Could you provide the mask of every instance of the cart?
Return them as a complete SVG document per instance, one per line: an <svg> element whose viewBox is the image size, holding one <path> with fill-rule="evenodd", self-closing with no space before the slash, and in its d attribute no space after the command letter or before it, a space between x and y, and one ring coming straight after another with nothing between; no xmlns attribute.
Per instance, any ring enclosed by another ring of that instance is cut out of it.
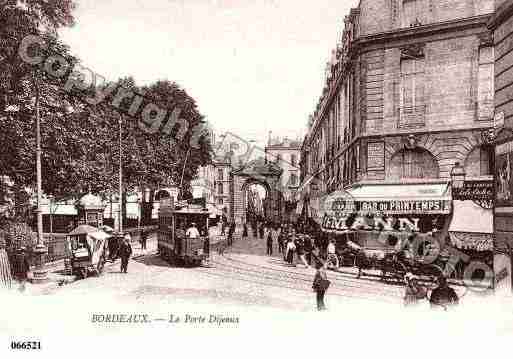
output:
<svg viewBox="0 0 513 359"><path fill-rule="evenodd" d="M106 260L106 243L111 236L104 232L94 227L87 225L80 225L68 234L68 241L71 254L71 265L72 273L83 279L87 278L90 273L101 274L104 268Z"/></svg>

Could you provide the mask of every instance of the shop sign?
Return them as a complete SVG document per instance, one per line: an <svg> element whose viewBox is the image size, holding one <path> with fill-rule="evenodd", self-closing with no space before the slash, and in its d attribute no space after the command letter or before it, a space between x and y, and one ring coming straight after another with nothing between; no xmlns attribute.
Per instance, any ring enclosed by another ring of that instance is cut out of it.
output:
<svg viewBox="0 0 513 359"><path fill-rule="evenodd" d="M367 169L374 171L381 171L385 169L385 142L371 142L367 144Z"/></svg>
<svg viewBox="0 0 513 359"><path fill-rule="evenodd" d="M463 201L467 200L471 200L475 202L482 207L488 209L493 207L493 181L465 181L463 188L453 188L452 195L454 200L459 200Z"/></svg>
<svg viewBox="0 0 513 359"><path fill-rule="evenodd" d="M322 228L326 230L333 230L337 231L354 230L377 231L381 232L385 231L416 232L427 233L443 224L445 216L433 215L416 215L381 216L353 215L333 215L325 214L322 220Z"/></svg>
<svg viewBox="0 0 513 359"><path fill-rule="evenodd" d="M449 200L399 200L377 201L360 201L362 200L352 201L338 200L333 202L332 207L326 209L336 212L352 212L361 213L384 214L446 214L450 213L451 203Z"/></svg>

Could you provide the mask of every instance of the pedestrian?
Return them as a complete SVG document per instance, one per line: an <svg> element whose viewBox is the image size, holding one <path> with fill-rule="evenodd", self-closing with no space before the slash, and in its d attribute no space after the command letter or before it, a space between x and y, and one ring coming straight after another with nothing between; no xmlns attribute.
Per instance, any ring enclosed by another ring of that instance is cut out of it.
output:
<svg viewBox="0 0 513 359"><path fill-rule="evenodd" d="M260 239L263 239L264 237L264 231L265 225L264 223L260 223L259 230L259 235Z"/></svg>
<svg viewBox="0 0 513 359"><path fill-rule="evenodd" d="M273 239L272 232L270 231L268 231L267 238L267 254L270 256L272 256L273 252Z"/></svg>
<svg viewBox="0 0 513 359"><path fill-rule="evenodd" d="M409 271L405 276L405 284L406 282L405 290L405 294L403 302L405 306L410 306L414 305L419 304L421 300L427 298L427 292L425 288L419 285L416 277Z"/></svg>
<svg viewBox="0 0 513 359"><path fill-rule="evenodd" d="M313 246L311 238L309 235L305 235L304 238L304 245L305 258L308 265L309 266L311 266L312 256Z"/></svg>
<svg viewBox="0 0 513 359"><path fill-rule="evenodd" d="M141 248L142 250L146 250L147 246L147 241L148 233L143 229L141 229L140 240L141 238Z"/></svg>
<svg viewBox="0 0 513 359"><path fill-rule="evenodd" d="M6 249L6 242L4 239L2 230L0 233L0 286L9 289L12 287L12 278L11 267L8 255Z"/></svg>
<svg viewBox="0 0 513 359"><path fill-rule="evenodd" d="M233 244L233 238L235 231L235 222L231 222L229 227L228 234L228 246L232 246Z"/></svg>
<svg viewBox="0 0 513 359"><path fill-rule="evenodd" d="M28 273L30 269L30 266L27 253L24 246L18 249L18 250L14 258L13 268L14 270L14 276L15 280L19 283L19 290L24 292L26 283L28 279Z"/></svg>
<svg viewBox="0 0 513 359"><path fill-rule="evenodd" d="M242 238L245 239L248 237L248 228L246 222L244 222L243 225L243 229Z"/></svg>
<svg viewBox="0 0 513 359"><path fill-rule="evenodd" d="M283 227L281 226L279 226L276 231L277 232L278 252L280 253L284 253L284 249L283 234L284 234Z"/></svg>
<svg viewBox="0 0 513 359"><path fill-rule="evenodd" d="M336 252L335 240L331 239L328 244L327 249L327 262L330 267L333 265L335 266L334 269L338 271L339 265L339 260L337 255Z"/></svg>
<svg viewBox="0 0 513 359"><path fill-rule="evenodd" d="M438 278L438 285L431 293L430 300L429 300L432 308L441 307L447 310L449 307L454 306L459 304L459 299L455 291L448 285L447 280L443 275Z"/></svg>
<svg viewBox="0 0 513 359"><path fill-rule="evenodd" d="M295 266L293 261L295 250L296 252L296 247L294 241L291 239L289 239L286 249L286 258L288 263Z"/></svg>
<svg viewBox="0 0 513 359"><path fill-rule="evenodd" d="M225 231L227 223L227 219L225 215L223 214L221 218L221 235L225 236Z"/></svg>
<svg viewBox="0 0 513 359"><path fill-rule="evenodd" d="M251 225L252 237L256 237L257 235L257 225L255 221L253 220L251 223Z"/></svg>
<svg viewBox="0 0 513 359"><path fill-rule="evenodd" d="M313 281L312 288L316 293L316 297L317 307L318 311L322 311L326 310L326 308L324 300L325 294L331 282L327 279L327 275L323 264L318 260L316 263L316 273Z"/></svg>
<svg viewBox="0 0 513 359"><path fill-rule="evenodd" d="M123 239L119 249L119 255L121 258L121 265L120 272L123 273L127 273L127 269L129 260L132 254L132 248L129 242L127 237L125 236Z"/></svg>

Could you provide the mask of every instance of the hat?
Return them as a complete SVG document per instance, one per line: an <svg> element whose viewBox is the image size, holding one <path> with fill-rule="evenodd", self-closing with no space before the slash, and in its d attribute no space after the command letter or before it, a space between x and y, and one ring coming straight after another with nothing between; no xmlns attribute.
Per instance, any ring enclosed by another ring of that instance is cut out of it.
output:
<svg viewBox="0 0 513 359"><path fill-rule="evenodd" d="M406 282L410 281L414 279L416 279L416 277L410 272L409 272L405 274L404 279Z"/></svg>

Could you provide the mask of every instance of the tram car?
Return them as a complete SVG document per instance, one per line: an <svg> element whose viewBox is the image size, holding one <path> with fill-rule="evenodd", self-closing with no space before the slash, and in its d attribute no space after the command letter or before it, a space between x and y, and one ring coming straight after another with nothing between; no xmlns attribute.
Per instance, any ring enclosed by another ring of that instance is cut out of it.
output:
<svg viewBox="0 0 513 359"><path fill-rule="evenodd" d="M187 266L194 265L200 265L204 260L208 258L210 249L210 243L208 231L209 211L200 205L187 204L175 205L173 198L167 198L160 201L158 236L158 250L160 257L170 263ZM186 236L187 229L191 227L193 222L201 235L197 238L190 238Z"/></svg>

